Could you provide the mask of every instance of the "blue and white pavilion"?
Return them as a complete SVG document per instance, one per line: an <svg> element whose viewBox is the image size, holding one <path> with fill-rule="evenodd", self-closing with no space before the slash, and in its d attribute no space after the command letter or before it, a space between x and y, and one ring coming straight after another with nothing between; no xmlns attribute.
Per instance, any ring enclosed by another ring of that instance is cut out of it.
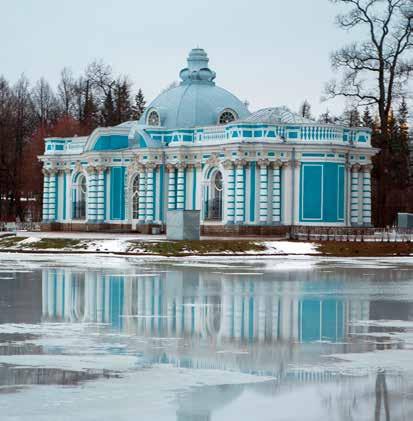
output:
<svg viewBox="0 0 413 421"><path fill-rule="evenodd" d="M140 119L109 128L96 128L89 137L45 138L45 153L40 158L44 165L43 222L52 229L101 230L135 230L148 233L150 227L165 224L167 210L184 209L201 211L201 220L204 232L270 232L272 227L295 225L339 226L369 226L371 222L371 159L378 151L371 147L371 131L366 128L352 128L316 122L293 113L284 107L266 108L253 113L236 96L214 84L216 75L208 66L209 59L203 49L196 48L190 52L187 65L180 73L181 84L162 93L152 101Z"/></svg>

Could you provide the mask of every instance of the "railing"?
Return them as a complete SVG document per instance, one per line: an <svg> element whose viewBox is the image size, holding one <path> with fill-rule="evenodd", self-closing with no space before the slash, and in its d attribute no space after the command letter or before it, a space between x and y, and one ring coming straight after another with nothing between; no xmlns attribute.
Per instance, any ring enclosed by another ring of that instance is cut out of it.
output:
<svg viewBox="0 0 413 421"><path fill-rule="evenodd" d="M221 127L207 127L209 128L204 128L203 132L197 134L196 140L201 141L209 141L222 140L226 140L227 138L227 132Z"/></svg>
<svg viewBox="0 0 413 421"><path fill-rule="evenodd" d="M40 222L36 222L30 221L32 222L0 222L0 232L4 232L25 231L40 231L41 229L41 224Z"/></svg>
<svg viewBox="0 0 413 421"><path fill-rule="evenodd" d="M290 238L292 239L306 241L338 241L361 242L365 241L376 242L409 242L413 241L413 229L396 227L392 228L349 227L340 227L292 226L290 230Z"/></svg>

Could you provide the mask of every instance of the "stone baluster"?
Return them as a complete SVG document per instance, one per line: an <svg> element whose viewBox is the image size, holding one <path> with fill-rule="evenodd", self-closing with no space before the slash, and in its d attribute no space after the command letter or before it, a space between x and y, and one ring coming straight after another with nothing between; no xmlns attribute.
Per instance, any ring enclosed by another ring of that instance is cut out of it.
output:
<svg viewBox="0 0 413 421"><path fill-rule="evenodd" d="M43 175L43 206L42 210L43 218L43 222L48 222L49 218L49 190L50 176L50 172L46 169L42 169Z"/></svg>
<svg viewBox="0 0 413 421"><path fill-rule="evenodd" d="M359 225L359 199L360 195L359 188L359 175L361 167L359 164L354 164L351 169L351 225Z"/></svg>
<svg viewBox="0 0 413 421"><path fill-rule="evenodd" d="M146 173L146 169L144 165L140 165L138 166L139 176L139 202L138 217L139 223L144 223L146 219L146 188L147 182Z"/></svg>
<svg viewBox="0 0 413 421"><path fill-rule="evenodd" d="M227 187L224 189L226 196L226 222L232 225L235 221L235 198L236 200L235 191L236 187L235 186L235 171L234 164L231 160L226 160L223 164L224 169L227 171Z"/></svg>
<svg viewBox="0 0 413 421"><path fill-rule="evenodd" d="M58 173L56 169L51 169L50 171L49 182L49 207L48 218L51 222L56 220L56 201L57 203L56 196L56 183L57 173Z"/></svg>
<svg viewBox="0 0 413 421"><path fill-rule="evenodd" d="M151 164L146 164L146 177L147 181L146 186L146 223L152 223L154 220L154 183L153 170L155 169L155 165Z"/></svg>
<svg viewBox="0 0 413 421"><path fill-rule="evenodd" d="M239 224L244 222L245 216L244 210L245 206L245 193L244 189L245 185L244 174L244 167L247 163L243 160L237 160L235 164L236 164L236 203L235 222Z"/></svg>
<svg viewBox="0 0 413 421"><path fill-rule="evenodd" d="M282 161L278 160L273 162L272 169L273 169L272 174L273 178L272 189L272 222L277 225L281 223L281 175Z"/></svg>
<svg viewBox="0 0 413 421"><path fill-rule="evenodd" d="M258 160L258 165L260 169L260 173L259 204L259 220L260 224L268 224L268 192L269 194L268 185L268 171L269 161L265 159Z"/></svg>
<svg viewBox="0 0 413 421"><path fill-rule="evenodd" d="M362 202L363 204L362 211L363 225L367 226L371 226L371 175L372 165L365 165L362 167L363 177L363 194L362 198L363 198Z"/></svg>
<svg viewBox="0 0 413 421"><path fill-rule="evenodd" d="M177 166L178 169L177 180L176 205L176 209L180 209L181 210L185 209L185 171L186 165L184 162L180 162Z"/></svg>
<svg viewBox="0 0 413 421"><path fill-rule="evenodd" d="M88 180L87 195L88 193L87 202L87 221L90 223L95 223L97 218L97 188L96 183L97 177L96 168L93 166L88 166L87 169L88 176Z"/></svg>

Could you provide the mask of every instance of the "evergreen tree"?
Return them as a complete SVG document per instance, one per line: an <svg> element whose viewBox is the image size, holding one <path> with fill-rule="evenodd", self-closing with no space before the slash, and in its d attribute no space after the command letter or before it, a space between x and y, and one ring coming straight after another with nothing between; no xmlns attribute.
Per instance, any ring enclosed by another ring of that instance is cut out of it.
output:
<svg viewBox="0 0 413 421"><path fill-rule="evenodd" d="M343 124L349 127L360 127L362 124L359 111L356 107L351 107L353 108L346 109L343 114L341 119Z"/></svg>
<svg viewBox="0 0 413 421"><path fill-rule="evenodd" d="M365 107L365 109L363 113L362 119L361 123L362 122L363 127L372 128L373 130L374 125L374 121L370 113L370 111L369 107Z"/></svg>
<svg viewBox="0 0 413 421"><path fill-rule="evenodd" d="M139 120L145 109L146 102L143 94L142 89L139 89L137 94L135 97L135 102L132 108L132 119L135 120Z"/></svg>
<svg viewBox="0 0 413 421"><path fill-rule="evenodd" d="M115 120L116 124L131 120L132 116L132 109L130 97L130 83L125 79L119 79L114 86L114 93L115 115Z"/></svg>
<svg viewBox="0 0 413 421"><path fill-rule="evenodd" d="M106 126L111 126L115 124L115 113L113 100L112 93L112 89L109 89L105 97L103 105L101 114L102 116L101 121L102 125Z"/></svg>

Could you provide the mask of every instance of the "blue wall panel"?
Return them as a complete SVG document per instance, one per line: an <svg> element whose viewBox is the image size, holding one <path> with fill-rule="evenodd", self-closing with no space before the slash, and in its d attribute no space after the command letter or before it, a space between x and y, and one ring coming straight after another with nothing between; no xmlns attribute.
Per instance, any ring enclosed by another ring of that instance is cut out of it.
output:
<svg viewBox="0 0 413 421"><path fill-rule="evenodd" d="M344 220L345 194L345 173L343 164L326 162L320 163L303 163L301 168L300 187L300 220L312 222L341 222Z"/></svg>
<svg viewBox="0 0 413 421"><path fill-rule="evenodd" d="M323 165L309 165L303 164L301 172L301 204L302 208L301 217L302 220L322 220L323 216L322 213L323 191Z"/></svg>
<svg viewBox="0 0 413 421"><path fill-rule="evenodd" d="M125 196L124 187L125 171L125 167L112 167L110 173L110 219L115 220L123 220L125 216Z"/></svg>

